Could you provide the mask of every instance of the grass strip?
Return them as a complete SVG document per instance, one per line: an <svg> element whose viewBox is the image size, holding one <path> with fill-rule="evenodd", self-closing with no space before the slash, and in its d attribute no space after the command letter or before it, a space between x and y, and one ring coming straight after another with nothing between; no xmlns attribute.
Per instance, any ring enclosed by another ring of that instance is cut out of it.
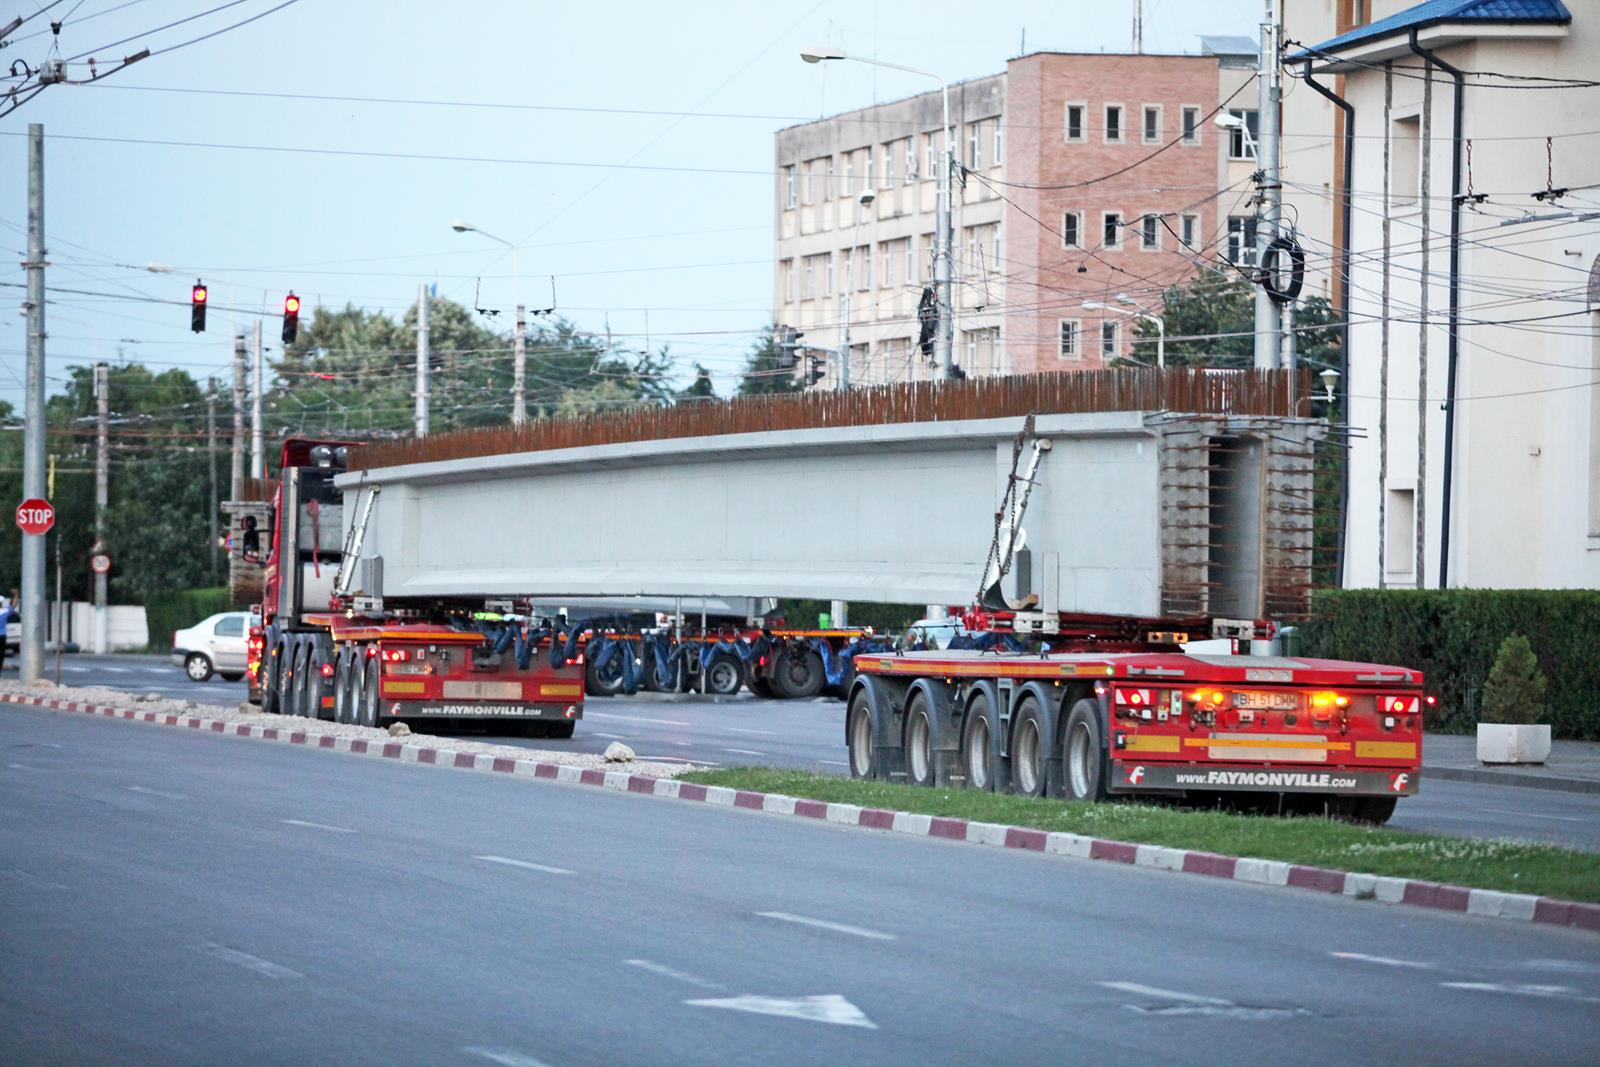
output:
<svg viewBox="0 0 1600 1067"><path fill-rule="evenodd" d="M1322 818L1261 816L1129 802L1092 804L866 781L769 768L724 768L683 774L683 781L878 808L1073 833L1114 840L1274 860L1319 867L1590 902L1600 901L1600 855L1525 841L1457 838L1395 829L1358 826Z"/></svg>

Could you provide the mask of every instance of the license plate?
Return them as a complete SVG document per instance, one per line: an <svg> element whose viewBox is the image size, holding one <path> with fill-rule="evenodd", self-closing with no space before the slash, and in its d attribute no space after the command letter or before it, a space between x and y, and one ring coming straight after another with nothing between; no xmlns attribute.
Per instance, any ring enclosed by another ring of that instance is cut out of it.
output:
<svg viewBox="0 0 1600 1067"><path fill-rule="evenodd" d="M1285 711L1297 710L1299 706L1299 694L1286 692L1235 692L1234 697L1234 707L1239 708Z"/></svg>

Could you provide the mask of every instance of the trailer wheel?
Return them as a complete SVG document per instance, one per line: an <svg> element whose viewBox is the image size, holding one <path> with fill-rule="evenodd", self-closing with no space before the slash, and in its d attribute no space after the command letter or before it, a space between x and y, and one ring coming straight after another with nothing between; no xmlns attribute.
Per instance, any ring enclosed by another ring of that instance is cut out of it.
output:
<svg viewBox="0 0 1600 1067"><path fill-rule="evenodd" d="M282 670L285 651L285 647L281 642L267 655L260 672L261 677L260 684L261 706L263 714L282 714L282 708L279 696L279 677Z"/></svg>
<svg viewBox="0 0 1600 1067"><path fill-rule="evenodd" d="M576 723L572 720L564 720L560 721L552 721L545 724L546 729L545 736L552 739L569 739L573 737Z"/></svg>
<svg viewBox="0 0 1600 1067"><path fill-rule="evenodd" d="M906 711L903 746L905 755L907 780L911 785L931 787L935 784L935 773L933 743L933 725L930 719L929 702L925 694L919 691L912 698Z"/></svg>
<svg viewBox="0 0 1600 1067"><path fill-rule="evenodd" d="M585 668L585 692L587 696L609 697L617 695L623 689L622 666L622 655L613 654L603 666L598 665L594 658L587 658Z"/></svg>
<svg viewBox="0 0 1600 1067"><path fill-rule="evenodd" d="M768 680L752 672L746 682L747 687L754 696L763 699L776 699L776 694Z"/></svg>
<svg viewBox="0 0 1600 1067"><path fill-rule="evenodd" d="M380 667L377 657L368 657L362 676L362 696L359 707L360 725L371 727L377 727L381 718Z"/></svg>
<svg viewBox="0 0 1600 1067"><path fill-rule="evenodd" d="M285 647L279 669L278 688L279 715L296 716L300 714L295 698L296 694L296 684L301 667L300 658L302 646L297 643L288 643Z"/></svg>
<svg viewBox="0 0 1600 1067"><path fill-rule="evenodd" d="M847 742L850 771L854 779L870 779L879 777L873 749L873 727L869 696L865 688L857 690L851 699L847 715Z"/></svg>
<svg viewBox="0 0 1600 1067"><path fill-rule="evenodd" d="M319 718L320 686L315 651L311 643L307 641L301 647L300 664L295 681L295 712L298 716L314 719Z"/></svg>
<svg viewBox="0 0 1600 1067"><path fill-rule="evenodd" d="M1036 700L1030 697L1023 701L1013 726L1010 745L1013 791L1023 796L1040 797L1046 795L1048 744L1044 717L1039 708Z"/></svg>
<svg viewBox="0 0 1600 1067"><path fill-rule="evenodd" d="M1397 798L1392 796L1369 796L1356 798L1351 816L1354 821L1373 825L1384 825L1392 816L1397 806Z"/></svg>
<svg viewBox="0 0 1600 1067"><path fill-rule="evenodd" d="M961 738L961 754L963 769L968 787L983 791L996 791L998 778L994 750L994 739L996 728L993 708L987 694L979 691L973 698L968 708Z"/></svg>
<svg viewBox="0 0 1600 1067"><path fill-rule="evenodd" d="M773 688L780 697L787 699L804 699L816 696L821 690L825 681L825 675L822 659L814 649L799 646L782 649L776 656L772 681Z"/></svg>
<svg viewBox="0 0 1600 1067"><path fill-rule="evenodd" d="M714 655L705 668L705 680L707 693L720 696L732 696L737 694L744 683L744 665L737 655L731 653L723 652Z"/></svg>
<svg viewBox="0 0 1600 1067"><path fill-rule="evenodd" d="M352 695L350 690L351 660L347 650L341 650L337 656L334 679L335 694L334 721L340 724L349 724L353 722Z"/></svg>
<svg viewBox="0 0 1600 1067"><path fill-rule="evenodd" d="M1065 778L1068 799L1091 802L1104 800L1108 796L1105 748L1101 731L1098 708L1094 700L1082 699L1074 704L1068 718L1064 747Z"/></svg>

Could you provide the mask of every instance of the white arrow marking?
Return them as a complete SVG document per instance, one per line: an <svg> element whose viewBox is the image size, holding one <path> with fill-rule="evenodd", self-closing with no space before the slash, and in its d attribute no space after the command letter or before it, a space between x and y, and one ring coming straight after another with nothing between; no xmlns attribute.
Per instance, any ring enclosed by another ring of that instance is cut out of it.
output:
<svg viewBox="0 0 1600 1067"><path fill-rule="evenodd" d="M480 855L473 858L483 861L558 875L572 875L573 871L557 867L493 855Z"/></svg>
<svg viewBox="0 0 1600 1067"><path fill-rule="evenodd" d="M186 796L179 794L135 785L125 787L127 790L142 794L156 796L168 799L177 800L188 800Z"/></svg>
<svg viewBox="0 0 1600 1067"><path fill-rule="evenodd" d="M1600 998L1586 997L1570 987L1545 985L1508 984L1469 982L1441 983L1442 987L1447 988L1515 995L1572 1000L1591 1003L1600 1003Z"/></svg>
<svg viewBox="0 0 1600 1067"><path fill-rule="evenodd" d="M1152 987L1138 983L1117 981L1096 983L1104 987L1150 997L1187 1003L1234 1007L1233 1001Z"/></svg>
<svg viewBox="0 0 1600 1067"><path fill-rule="evenodd" d="M352 829L314 822L295 819L283 819L279 822L289 825L317 829L330 832L343 833L355 833Z"/></svg>
<svg viewBox="0 0 1600 1067"><path fill-rule="evenodd" d="M720 999L706 999L685 1001L687 1005L716 1008L846 1026L877 1029L876 1025L843 996L831 994L788 998L751 995Z"/></svg>
<svg viewBox="0 0 1600 1067"><path fill-rule="evenodd" d="M1329 952L1333 958L1399 968L1428 969L1433 969L1436 965L1428 962L1414 961L1350 952Z"/></svg>
<svg viewBox="0 0 1600 1067"><path fill-rule="evenodd" d="M756 912L757 917L760 917L822 929L870 939L883 940L895 940L895 935L880 932L864 928L783 912Z"/></svg>

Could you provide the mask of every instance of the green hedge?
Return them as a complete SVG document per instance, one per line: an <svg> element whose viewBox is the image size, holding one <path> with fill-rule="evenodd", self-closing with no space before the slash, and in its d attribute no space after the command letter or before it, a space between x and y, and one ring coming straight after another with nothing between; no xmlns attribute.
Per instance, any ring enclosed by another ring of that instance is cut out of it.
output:
<svg viewBox="0 0 1600 1067"><path fill-rule="evenodd" d="M227 587L215 587L172 591L149 598L145 604L149 636L149 646L152 651L170 650L172 634L177 630L187 628L215 613L229 610L233 607Z"/></svg>
<svg viewBox="0 0 1600 1067"><path fill-rule="evenodd" d="M860 602L848 604L848 623L852 626L873 628L877 633L900 632L924 616L925 606L913 604L889 604ZM827 600L793 599L780 599L778 607L785 617L787 625L797 628L808 628L816 626L819 614L831 612L831 602Z"/></svg>
<svg viewBox="0 0 1600 1067"><path fill-rule="evenodd" d="M1303 629L1305 655L1408 666L1425 671L1428 689L1440 699L1429 726L1443 732L1466 733L1479 721L1483 687L1503 639L1516 632L1527 637L1549 684L1545 719L1558 737L1600 740L1600 591L1592 590L1327 590L1313 594L1312 620Z"/></svg>

